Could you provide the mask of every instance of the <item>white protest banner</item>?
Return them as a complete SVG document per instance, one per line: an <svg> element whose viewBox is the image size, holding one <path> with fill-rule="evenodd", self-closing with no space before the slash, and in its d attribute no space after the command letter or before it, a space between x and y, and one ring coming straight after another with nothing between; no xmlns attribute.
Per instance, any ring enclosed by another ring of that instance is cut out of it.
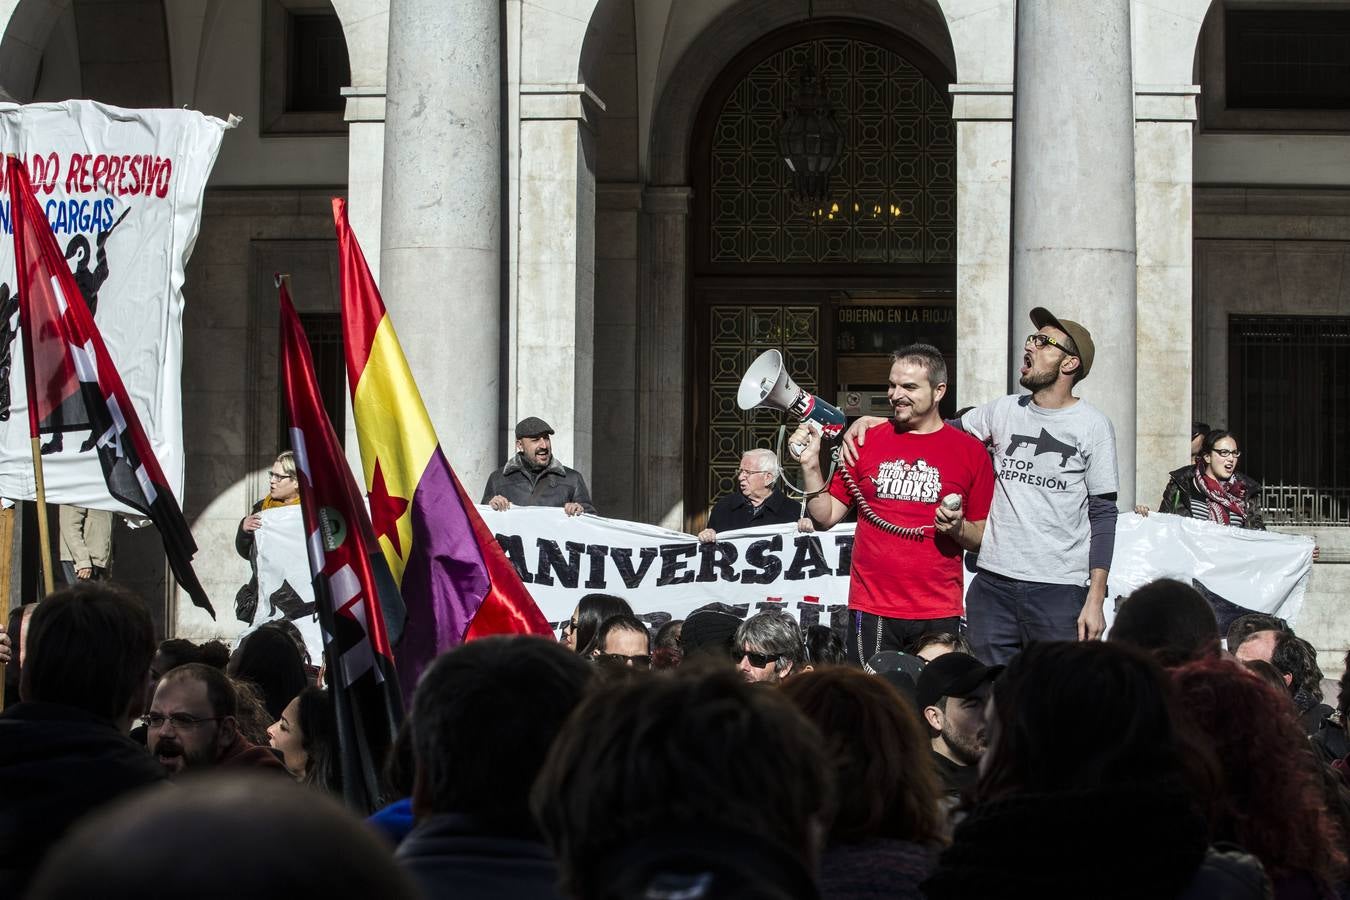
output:
<svg viewBox="0 0 1350 900"><path fill-rule="evenodd" d="M305 533L301 507L297 504L261 510L262 525L254 534L254 547L257 577L257 607L252 621L240 635L240 640L265 622L283 619L291 621L302 634L313 665L321 665L323 658L323 639L316 612L312 577L305 542Z"/></svg>
<svg viewBox="0 0 1350 900"><path fill-rule="evenodd" d="M1272 614L1294 624L1301 609L1311 571L1314 542L1310 537L1240 529L1174 515L1153 513L1146 517L1130 513L1119 516L1109 590L1113 598L1122 597L1157 578L1172 578L1197 587L1214 606L1222 634L1235 616L1254 611ZM1114 617L1114 602L1106 603L1108 626Z"/></svg>
<svg viewBox="0 0 1350 900"><path fill-rule="evenodd" d="M6 183L3 153L13 153L27 165L32 185L124 383L164 473L181 502L184 471L181 404L182 328L184 267L198 233L204 188L228 123L190 110L129 110L86 101L24 105L0 104L0 190ZM11 211L8 199L0 200L0 225L5 245L0 251L0 498L32 500L34 488L22 350L19 344ZM66 432L43 435L45 492L50 502L132 512L110 497L87 423L65 421Z"/></svg>
<svg viewBox="0 0 1350 900"><path fill-rule="evenodd" d="M693 536L656 527L592 516L566 517L560 509L517 507L499 513L480 505L479 510L548 620L556 625L569 618L579 599L587 593L612 593L628 600L638 615L655 626L709 603L723 603L742 616L770 606L786 607L803 624L844 624L854 527L845 523L825 532L798 534L794 524L719 533L716 544L700 544ZM1239 610L1270 612L1292 621L1298 616L1311 565L1311 539L1230 528L1157 513L1143 519L1131 513L1120 516L1109 588L1113 597L1124 596L1155 578L1169 577L1206 586L1216 607L1226 601ZM896 559L897 577L904 577L904 559ZM1107 603L1108 622L1115 604ZM1225 607L1215 610L1222 621Z"/></svg>
<svg viewBox="0 0 1350 900"><path fill-rule="evenodd" d="M639 616L656 627L672 618L681 619L698 607L715 602L725 603L743 616L769 606L784 606L805 625L830 623L830 612L846 609L853 525L841 525L827 532L798 535L795 524L721 532L717 543L701 544L693 536L653 526L592 516L567 517L556 508L516 507L499 513L481 505L478 509L547 618L556 626L569 618L580 597L590 593L611 593L627 599Z"/></svg>

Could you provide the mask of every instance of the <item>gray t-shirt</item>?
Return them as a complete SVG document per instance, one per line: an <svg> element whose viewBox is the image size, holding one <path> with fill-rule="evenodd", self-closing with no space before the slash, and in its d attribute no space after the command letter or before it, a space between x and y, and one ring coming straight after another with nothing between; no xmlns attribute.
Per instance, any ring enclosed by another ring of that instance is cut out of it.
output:
<svg viewBox="0 0 1350 900"><path fill-rule="evenodd" d="M1106 415L1082 399L1063 409L1046 409L1033 404L1028 394L1006 396L964 414L962 428L990 445L997 480L992 505L978 559L978 568L1007 577L1031 582L1080 585L1087 583L1091 530L1088 513L1088 496L1116 493L1118 480L1114 427Z"/></svg>

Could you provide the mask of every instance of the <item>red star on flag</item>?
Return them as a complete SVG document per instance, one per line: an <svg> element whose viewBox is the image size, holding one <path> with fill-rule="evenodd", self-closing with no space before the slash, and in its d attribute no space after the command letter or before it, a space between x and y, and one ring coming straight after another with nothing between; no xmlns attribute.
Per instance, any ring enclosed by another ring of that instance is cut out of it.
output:
<svg viewBox="0 0 1350 900"><path fill-rule="evenodd" d="M393 495L388 492L381 466L377 460L369 498L371 519L377 537L386 536L400 558L404 558L397 523L409 507L409 500Z"/></svg>

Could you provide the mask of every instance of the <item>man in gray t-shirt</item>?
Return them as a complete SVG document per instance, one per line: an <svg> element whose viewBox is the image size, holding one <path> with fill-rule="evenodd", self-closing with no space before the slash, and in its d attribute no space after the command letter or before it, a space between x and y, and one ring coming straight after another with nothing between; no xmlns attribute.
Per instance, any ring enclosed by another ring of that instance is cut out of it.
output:
<svg viewBox="0 0 1350 900"><path fill-rule="evenodd" d="M976 655L988 664L1003 664L1033 640L1087 640L1099 638L1104 628L1103 606L1114 538L1118 481L1115 439L1112 423L1101 411L1072 395L1072 387L1090 371L1095 350L1089 331L1074 321L1059 319L1040 306L1030 312L1037 330L1025 343L1020 384L1032 394L1008 396L965 413L960 427L989 445L997 477L994 499L978 560L978 572L967 593L966 610L970 641Z"/></svg>

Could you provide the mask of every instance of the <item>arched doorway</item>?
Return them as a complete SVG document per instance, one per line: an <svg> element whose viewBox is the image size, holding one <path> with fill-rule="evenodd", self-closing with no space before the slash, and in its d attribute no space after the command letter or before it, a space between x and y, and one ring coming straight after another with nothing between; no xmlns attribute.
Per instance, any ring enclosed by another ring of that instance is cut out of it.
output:
<svg viewBox="0 0 1350 900"><path fill-rule="evenodd" d="M860 415L884 397L890 351L911 340L934 343L947 354L955 381L956 197L955 132L947 90L952 74L924 47L891 30L842 20L816 20L774 32L749 47L729 65L707 93L697 119L690 157L694 201L690 231L692 435L686 486L688 527L698 528L715 499L736 488L735 473L744 449L772 446L781 416L769 411L741 412L735 402L736 387L749 362L766 349L779 348L796 383ZM778 152L778 136L799 72L807 64L819 74L845 138L843 155L834 171L828 201L812 210L792 203L788 171Z"/></svg>

